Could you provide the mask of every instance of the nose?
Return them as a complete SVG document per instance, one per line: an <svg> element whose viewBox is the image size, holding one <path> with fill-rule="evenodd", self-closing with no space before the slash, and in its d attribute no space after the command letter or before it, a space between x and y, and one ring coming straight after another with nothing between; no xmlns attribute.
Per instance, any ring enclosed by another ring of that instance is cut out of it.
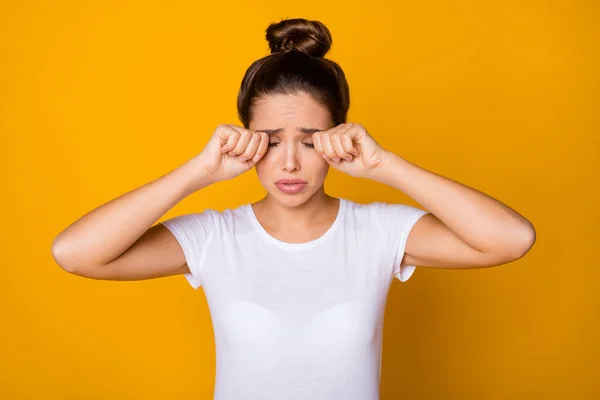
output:
<svg viewBox="0 0 600 400"><path fill-rule="evenodd" d="M300 162L299 157L298 150L294 143L288 143L285 149L281 152L282 156L281 164L282 170L287 171L295 171L300 169Z"/></svg>

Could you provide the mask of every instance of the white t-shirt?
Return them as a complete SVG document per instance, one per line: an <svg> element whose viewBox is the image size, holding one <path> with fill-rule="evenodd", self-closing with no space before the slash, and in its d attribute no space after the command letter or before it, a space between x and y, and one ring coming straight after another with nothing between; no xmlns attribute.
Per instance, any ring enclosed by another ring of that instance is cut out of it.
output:
<svg viewBox="0 0 600 400"><path fill-rule="evenodd" d="M162 222L174 235L182 247L191 273L184 275L194 289L203 285L213 324L216 350L216 374L214 400L379 400L383 316L389 288L394 276L403 282L409 280L416 266L400 266L409 232L418 219L428 212L408 205L378 202L363 204L341 198L337 219L326 233L313 241L302 243L287 243L274 238L262 227L249 204L219 212L208 208L200 213L186 214Z"/></svg>

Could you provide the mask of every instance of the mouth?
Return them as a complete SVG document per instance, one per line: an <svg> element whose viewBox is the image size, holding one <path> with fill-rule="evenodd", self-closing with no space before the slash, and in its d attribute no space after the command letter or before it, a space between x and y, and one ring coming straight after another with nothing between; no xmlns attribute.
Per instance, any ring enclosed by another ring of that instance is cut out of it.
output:
<svg viewBox="0 0 600 400"><path fill-rule="evenodd" d="M274 183L277 185L302 185L307 184L307 182L299 179L281 179L277 181Z"/></svg>
<svg viewBox="0 0 600 400"><path fill-rule="evenodd" d="M307 186L307 182L302 180L296 179L283 179L275 182L276 187L282 192L286 194L296 194L302 192Z"/></svg>

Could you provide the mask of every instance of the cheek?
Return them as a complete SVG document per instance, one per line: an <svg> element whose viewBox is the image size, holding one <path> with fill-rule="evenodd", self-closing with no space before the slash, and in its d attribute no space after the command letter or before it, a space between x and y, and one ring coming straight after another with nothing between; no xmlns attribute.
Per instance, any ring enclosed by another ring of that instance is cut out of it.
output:
<svg viewBox="0 0 600 400"><path fill-rule="evenodd" d="M267 171L270 169L268 161L267 161L263 158L256 164L255 165L256 172L259 176L259 177L265 174L265 171Z"/></svg>
<svg viewBox="0 0 600 400"><path fill-rule="evenodd" d="M314 176L320 176L327 175L329 169L329 165L326 160L315 152L311 151L310 153L306 154L300 162L302 162L304 173L312 174ZM271 175L277 170L278 166L273 155L268 152L265 155L255 166L256 174L260 177Z"/></svg>
<svg viewBox="0 0 600 400"><path fill-rule="evenodd" d="M257 174L259 178L271 175L273 175L277 169L277 166L273 157L267 152L259 162L255 165L255 169Z"/></svg>
<svg viewBox="0 0 600 400"><path fill-rule="evenodd" d="M329 164L328 163L323 157L319 155L315 152L313 157L311 161L317 170L326 172L329 168Z"/></svg>
<svg viewBox="0 0 600 400"><path fill-rule="evenodd" d="M311 159L306 165L305 169L310 170L310 174L315 177L323 178L327 176L329 169L329 164L322 157L317 155L316 157Z"/></svg>
<svg viewBox="0 0 600 400"><path fill-rule="evenodd" d="M324 177L328 174L329 168L329 166L325 161L323 165L319 167L318 172L319 175Z"/></svg>

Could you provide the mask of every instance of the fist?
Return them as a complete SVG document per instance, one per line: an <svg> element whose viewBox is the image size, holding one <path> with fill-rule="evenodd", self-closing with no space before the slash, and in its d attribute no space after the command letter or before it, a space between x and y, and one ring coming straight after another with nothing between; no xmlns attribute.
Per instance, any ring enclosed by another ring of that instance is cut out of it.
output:
<svg viewBox="0 0 600 400"><path fill-rule="evenodd" d="M267 134L262 132L254 132L239 126L228 124L222 124L217 127L206 146L198 157L203 167L212 180L219 181L231 179L249 170L264 156L267 151L269 142L269 138Z"/></svg>
<svg viewBox="0 0 600 400"><path fill-rule="evenodd" d="M351 123L344 123L325 131L315 132L313 135L313 143L316 151L333 167L354 177L366 178L370 178L377 169L382 163L387 153L366 130L362 125Z"/></svg>

